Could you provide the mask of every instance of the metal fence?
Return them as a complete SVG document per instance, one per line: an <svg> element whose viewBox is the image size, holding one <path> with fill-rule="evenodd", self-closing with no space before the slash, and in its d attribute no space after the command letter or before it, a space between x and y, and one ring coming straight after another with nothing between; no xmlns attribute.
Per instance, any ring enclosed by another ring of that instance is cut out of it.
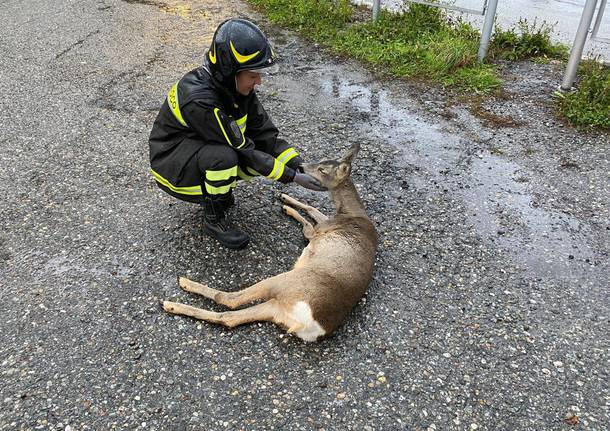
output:
<svg viewBox="0 0 610 431"><path fill-rule="evenodd" d="M599 37L598 34L601 23L603 18L607 0L601 0L598 10L596 21L591 32L591 40L599 41L607 43L610 43L610 38Z"/></svg>
<svg viewBox="0 0 610 431"><path fill-rule="evenodd" d="M425 0L404 0L409 3L417 3L433 7L437 7L460 12L484 16L484 20L480 44L478 54L478 60L483 61L487 54L497 7L498 0L483 0L481 10L466 8L450 4L439 2L433 2ZM379 15L381 0L373 0L373 19L376 20ZM604 2L607 0L601 0Z"/></svg>
<svg viewBox="0 0 610 431"><path fill-rule="evenodd" d="M591 39L593 40L610 43L610 38L599 37L598 33L607 2L607 0L587 0L585 4L579 25L577 31L561 86L561 90L570 90L576 78L577 71L581 60L584 47L588 34L591 33ZM591 26L596 10L597 7L597 17L591 30Z"/></svg>

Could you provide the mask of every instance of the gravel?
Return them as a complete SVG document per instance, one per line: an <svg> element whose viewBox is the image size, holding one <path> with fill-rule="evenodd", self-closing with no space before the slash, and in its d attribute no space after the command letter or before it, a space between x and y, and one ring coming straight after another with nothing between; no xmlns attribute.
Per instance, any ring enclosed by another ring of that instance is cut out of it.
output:
<svg viewBox="0 0 610 431"><path fill-rule="evenodd" d="M0 191L4 197L0 212L0 430L52 429L263 430L513 429L528 430L606 429L610 421L609 262L610 239L609 134L568 128L554 115L550 97L562 77L561 64L502 63L505 92L473 106L441 88L380 77L270 25L240 2L124 1L38 2L32 9L10 0L0 4L1 31ZM180 291L175 277L182 275L232 291L290 268L306 244L296 223L281 214L278 194L285 191L330 213L328 196L260 180L238 185L235 218L253 236L249 248L237 252L225 250L202 234L200 208L174 200L157 189L148 172L147 136L166 89L185 71L198 64L218 22L237 13L260 20L283 59L282 72L264 83L259 94L285 138L299 146L307 161L336 156L355 141L363 144L353 177L381 238L374 279L366 296L333 337L318 344L306 344L270 324L252 324L232 330L162 313L158 301L168 298L220 311L220 307Z"/></svg>

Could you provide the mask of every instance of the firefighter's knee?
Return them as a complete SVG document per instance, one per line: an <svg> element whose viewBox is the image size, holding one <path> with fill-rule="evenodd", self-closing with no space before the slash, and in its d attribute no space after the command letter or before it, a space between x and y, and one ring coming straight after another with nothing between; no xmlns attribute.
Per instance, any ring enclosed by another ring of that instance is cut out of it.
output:
<svg viewBox="0 0 610 431"><path fill-rule="evenodd" d="M199 151L198 156L199 166L202 173L208 170L218 170L230 168L238 165L238 155L236 151L230 147L225 145L207 145Z"/></svg>
<svg viewBox="0 0 610 431"><path fill-rule="evenodd" d="M205 194L209 195L224 195L230 192L235 186L238 173L238 157L236 151L229 146L208 146L202 149L199 153L199 158L201 174L204 181Z"/></svg>

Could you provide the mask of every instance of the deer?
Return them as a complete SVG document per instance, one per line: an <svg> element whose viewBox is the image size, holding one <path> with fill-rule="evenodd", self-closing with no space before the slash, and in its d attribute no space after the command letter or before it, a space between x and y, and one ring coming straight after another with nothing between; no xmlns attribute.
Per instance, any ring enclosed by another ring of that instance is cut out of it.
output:
<svg viewBox="0 0 610 431"><path fill-rule="evenodd" d="M367 213L351 177L352 164L361 146L355 143L340 159L328 160L302 165L302 171L317 179L328 190L337 212L329 218L320 211L285 194L281 194L283 212L298 221L302 226L303 235L309 241L291 270L263 280L251 286L235 292L221 291L183 277L178 278L179 285L184 291L203 296L232 310L216 312L170 301L162 301L162 307L168 313L187 316L232 328L243 324L260 321L272 322L306 342L313 342L327 337L339 327L364 294L372 280L378 240L377 232ZM311 222L300 214L298 210L304 211L316 224ZM246 308L238 308L254 302L259 302Z"/></svg>

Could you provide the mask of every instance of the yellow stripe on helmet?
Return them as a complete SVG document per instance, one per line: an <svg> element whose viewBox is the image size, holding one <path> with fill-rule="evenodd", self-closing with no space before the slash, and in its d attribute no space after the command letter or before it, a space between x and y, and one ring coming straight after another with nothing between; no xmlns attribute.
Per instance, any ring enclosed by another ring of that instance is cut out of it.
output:
<svg viewBox="0 0 610 431"><path fill-rule="evenodd" d="M235 48L232 41L230 41L230 47L233 54L237 61L241 64L245 63L257 56L260 52L261 51L256 51L255 53L247 55L243 55L238 52Z"/></svg>
<svg viewBox="0 0 610 431"><path fill-rule="evenodd" d="M216 51L214 42L213 44L213 54L212 51L209 51L208 54L209 58L212 63L212 64L216 64Z"/></svg>

